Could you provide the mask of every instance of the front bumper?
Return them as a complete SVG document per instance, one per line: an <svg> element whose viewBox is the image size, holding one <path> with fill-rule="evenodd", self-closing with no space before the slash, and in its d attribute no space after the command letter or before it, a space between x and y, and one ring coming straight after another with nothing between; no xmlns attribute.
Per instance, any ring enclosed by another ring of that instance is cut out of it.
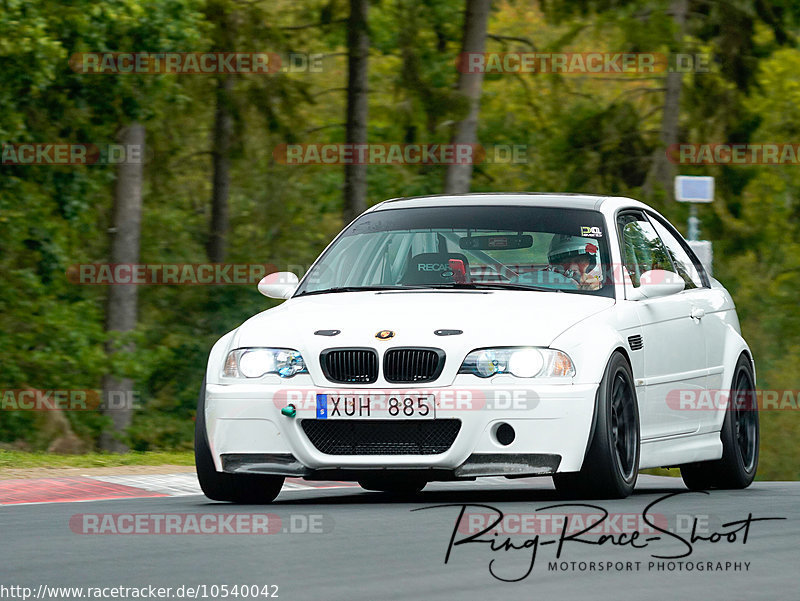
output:
<svg viewBox="0 0 800 601"><path fill-rule="evenodd" d="M463 380L447 387L407 387L399 389L433 394L437 404L436 419L458 419L461 429L448 449L432 454L384 454L340 455L324 453L314 446L301 425L302 420L316 419L314 400L316 392L330 393L338 389L312 386L290 387L268 383L207 384L205 414L208 441L217 470L232 473L256 473L303 477L311 479L358 479L360 475L385 470L420 473L428 480L466 479L481 476L523 476L578 471L581 467L591 431L597 384L543 384L532 387L518 385L519 379L494 380L479 387L475 387L472 376L465 376L471 386L468 390ZM510 424L515 434L513 442L504 446L497 440L497 426L502 423ZM453 403L452 398L466 390L474 397L484 399L481 403ZM288 399L295 399L296 414L294 418L280 414ZM525 400L521 403L496 402L510 397ZM368 393L371 387L358 387L359 392Z"/></svg>

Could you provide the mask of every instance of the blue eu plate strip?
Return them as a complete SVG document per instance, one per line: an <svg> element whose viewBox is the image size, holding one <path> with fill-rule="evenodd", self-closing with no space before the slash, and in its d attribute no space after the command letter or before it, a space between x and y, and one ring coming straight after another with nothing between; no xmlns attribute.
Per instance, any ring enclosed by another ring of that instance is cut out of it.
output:
<svg viewBox="0 0 800 601"><path fill-rule="evenodd" d="M316 417L319 419L327 419L327 394L316 394Z"/></svg>

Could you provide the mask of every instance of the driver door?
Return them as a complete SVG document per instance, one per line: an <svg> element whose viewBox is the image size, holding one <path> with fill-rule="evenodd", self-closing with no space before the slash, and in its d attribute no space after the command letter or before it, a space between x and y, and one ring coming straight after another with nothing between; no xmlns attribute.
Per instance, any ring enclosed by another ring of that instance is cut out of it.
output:
<svg viewBox="0 0 800 601"><path fill-rule="evenodd" d="M698 393L705 388L707 375L705 340L703 329L692 316L692 306L685 290L676 294L633 301L641 324L643 347L631 353L643 353L643 397L640 401L640 423L642 440L653 439L695 432L699 426L698 411L673 409L667 402L668 393L677 390L691 390ZM657 269L676 272L669 255L654 227L643 213L636 211L621 214L618 218L622 255L631 281L626 283L626 296L629 289L638 287L641 275L646 271Z"/></svg>

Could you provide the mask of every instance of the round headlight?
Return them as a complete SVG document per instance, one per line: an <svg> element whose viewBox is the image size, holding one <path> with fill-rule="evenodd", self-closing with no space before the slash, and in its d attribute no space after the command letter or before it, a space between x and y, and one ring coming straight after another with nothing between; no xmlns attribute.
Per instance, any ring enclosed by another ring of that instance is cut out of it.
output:
<svg viewBox="0 0 800 601"><path fill-rule="evenodd" d="M508 362L508 371L515 376L520 377L528 378L536 376L542 369L544 362L542 355L537 349L522 349L512 352Z"/></svg>
<svg viewBox="0 0 800 601"><path fill-rule="evenodd" d="M239 370L241 374L248 378L254 378L262 376L266 373L275 371L275 357L273 352L266 350L257 349L244 352L239 359Z"/></svg>
<svg viewBox="0 0 800 601"><path fill-rule="evenodd" d="M494 351L481 351L476 358L475 367L477 374L482 377L489 377L499 372L504 371L505 366Z"/></svg>

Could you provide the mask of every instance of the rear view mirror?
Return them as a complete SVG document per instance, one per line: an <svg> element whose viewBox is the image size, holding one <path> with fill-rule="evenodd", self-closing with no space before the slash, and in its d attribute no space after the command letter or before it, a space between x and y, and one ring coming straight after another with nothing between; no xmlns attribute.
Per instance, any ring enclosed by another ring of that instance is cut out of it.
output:
<svg viewBox="0 0 800 601"><path fill-rule="evenodd" d="M282 299L286 299L290 298L298 286L299 281L298 276L291 272L276 272L263 277L258 285L258 289L261 294L270 298Z"/></svg>
<svg viewBox="0 0 800 601"><path fill-rule="evenodd" d="M460 238L459 243L460 248L464 250L506 250L526 248L530 248L533 244L533 239L531 235L523 235L498 235L476 236L469 236Z"/></svg>

